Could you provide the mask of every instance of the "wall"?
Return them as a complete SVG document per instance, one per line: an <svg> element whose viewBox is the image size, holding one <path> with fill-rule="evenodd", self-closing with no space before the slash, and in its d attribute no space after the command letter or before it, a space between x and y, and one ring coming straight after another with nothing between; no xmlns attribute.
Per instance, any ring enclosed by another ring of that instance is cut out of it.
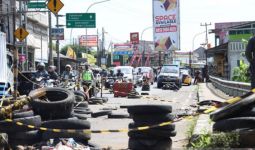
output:
<svg viewBox="0 0 255 150"><path fill-rule="evenodd" d="M235 67L238 67L238 62L236 61L241 60L242 60L247 64L249 64L247 60L244 56L245 48L245 43L241 42L230 42L228 48L228 56L229 70L230 74L229 79L232 80L233 75L233 71Z"/></svg>

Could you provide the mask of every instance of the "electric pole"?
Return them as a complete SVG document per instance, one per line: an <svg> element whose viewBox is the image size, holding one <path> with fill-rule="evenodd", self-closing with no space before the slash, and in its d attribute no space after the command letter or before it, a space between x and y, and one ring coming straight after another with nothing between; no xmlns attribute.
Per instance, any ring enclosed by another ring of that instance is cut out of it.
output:
<svg viewBox="0 0 255 150"><path fill-rule="evenodd" d="M202 24L202 22L200 26L204 26L206 30L206 44L208 50L208 26L212 25L210 24L212 23L208 23ZM206 51L206 66L207 64L207 49Z"/></svg>
<svg viewBox="0 0 255 150"><path fill-rule="evenodd" d="M49 66L54 64L53 59L53 54L52 51L53 53L52 46L52 36L51 32L52 28L51 16L51 12L49 10L48 15L48 19L49 33L49 55L48 62Z"/></svg>
<svg viewBox="0 0 255 150"><path fill-rule="evenodd" d="M57 38L56 42L56 46L57 56L57 61L58 73L60 76L60 54L59 45L59 41ZM56 24L57 30L59 27L59 16L60 15L56 14Z"/></svg>

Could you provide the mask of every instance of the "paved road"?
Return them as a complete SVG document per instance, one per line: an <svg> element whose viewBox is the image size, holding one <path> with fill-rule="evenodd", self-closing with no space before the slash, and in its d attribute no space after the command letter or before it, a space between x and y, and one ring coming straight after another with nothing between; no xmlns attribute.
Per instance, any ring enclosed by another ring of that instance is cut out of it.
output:
<svg viewBox="0 0 255 150"><path fill-rule="evenodd" d="M138 99L116 98L113 97L113 94L104 94L105 97L109 97L108 103L101 105L91 105L90 108L94 111L109 107L114 108L119 108L113 112L127 113L127 109L120 109L119 106L122 105L146 104L167 104L173 106L173 113L178 109L182 109L189 108L190 105L195 103L196 99L196 91L195 93L196 87L194 86L184 86L178 91L165 90L157 89L155 84L153 85L150 92L150 96L146 98ZM91 142L93 142L104 148L107 147L111 147L114 149L128 149L128 138L127 133L108 133L106 134L92 134ZM130 119L109 119L106 117L101 117L97 118L91 118L87 119L91 122L92 130L115 129L124 129L128 128L128 124L133 121ZM186 120L176 123L177 137L172 138L174 142L173 144L173 148L181 148L187 144L187 131L189 127L190 122ZM164 100L166 101L159 101Z"/></svg>

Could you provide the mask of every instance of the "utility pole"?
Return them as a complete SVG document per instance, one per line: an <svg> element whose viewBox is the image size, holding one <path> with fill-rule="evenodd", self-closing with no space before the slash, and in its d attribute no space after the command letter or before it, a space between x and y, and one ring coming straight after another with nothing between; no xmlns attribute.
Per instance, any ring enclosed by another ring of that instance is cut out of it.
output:
<svg viewBox="0 0 255 150"><path fill-rule="evenodd" d="M57 56L57 61L58 73L60 76L60 56L59 45L59 41L57 38L56 42L56 46ZM57 12L56 17L56 25L58 29L59 27L59 17Z"/></svg>
<svg viewBox="0 0 255 150"><path fill-rule="evenodd" d="M210 24L212 23L208 23L202 24L202 22L200 26L204 26L206 30L206 42L207 48L208 50L208 26L212 25ZM206 51L206 67L207 65L207 50Z"/></svg>
<svg viewBox="0 0 255 150"><path fill-rule="evenodd" d="M53 65L54 64L53 60L53 56L52 41L52 36L51 32L52 28L52 24L51 17L52 19L51 14L51 13L49 10L48 15L48 19L49 33L49 54L48 63L49 65Z"/></svg>
<svg viewBox="0 0 255 150"><path fill-rule="evenodd" d="M15 45L16 43L16 39L14 35L15 34L11 34L13 35L13 51L14 61L13 65L14 79L14 97L15 101L17 98L17 94L18 78L18 50L17 50ZM13 7L13 17L12 15L13 23L13 33L16 29L16 0L13 1L14 4L12 5Z"/></svg>
<svg viewBox="0 0 255 150"><path fill-rule="evenodd" d="M22 8L22 2L23 1L19 0L19 12L20 10L19 19L19 27L23 27L22 22L22 14L23 16L22 11L23 11ZM24 53L24 49L22 48L24 48L22 44L21 48L21 52L22 56ZM22 61L22 71L24 68L24 64Z"/></svg>
<svg viewBox="0 0 255 150"><path fill-rule="evenodd" d="M28 71L29 69L29 63L28 52L28 48L27 43L28 41L26 37L25 40L25 44L24 48L25 46L26 60L26 69L24 70ZM26 31L27 25L27 13L24 13L24 21L23 26L25 29ZM27 7L27 3L29 2L25 1L24 4L25 2L24 8L25 6L25 10L26 12L28 8ZM32 64L34 64L33 62Z"/></svg>
<svg viewBox="0 0 255 150"><path fill-rule="evenodd" d="M104 32L105 34L104 28L102 28L102 45L101 56L100 54L101 57L100 59L100 65L102 65L102 60L101 62L102 59L101 58L102 58L106 57L105 56L105 49L104 45L105 39Z"/></svg>

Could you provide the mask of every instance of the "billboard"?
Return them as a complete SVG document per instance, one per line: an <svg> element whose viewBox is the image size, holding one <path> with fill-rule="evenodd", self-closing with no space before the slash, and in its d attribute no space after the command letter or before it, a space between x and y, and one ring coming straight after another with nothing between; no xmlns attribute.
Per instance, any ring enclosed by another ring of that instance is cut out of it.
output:
<svg viewBox="0 0 255 150"><path fill-rule="evenodd" d="M114 51L132 51L133 50L132 45L133 44L127 43L123 43L119 44L114 44Z"/></svg>
<svg viewBox="0 0 255 150"><path fill-rule="evenodd" d="M79 36L79 44L80 46L91 47L97 47L98 42L98 38L97 35L86 35L88 36L84 35L80 35L82 36Z"/></svg>
<svg viewBox="0 0 255 150"><path fill-rule="evenodd" d="M130 40L132 44L139 44L139 33L137 32L132 32L134 33L130 33Z"/></svg>
<svg viewBox="0 0 255 150"><path fill-rule="evenodd" d="M153 22L154 38L154 42L155 50L162 51L175 50L179 50L180 48L180 26L179 5L179 1L181 0L153 0Z"/></svg>

